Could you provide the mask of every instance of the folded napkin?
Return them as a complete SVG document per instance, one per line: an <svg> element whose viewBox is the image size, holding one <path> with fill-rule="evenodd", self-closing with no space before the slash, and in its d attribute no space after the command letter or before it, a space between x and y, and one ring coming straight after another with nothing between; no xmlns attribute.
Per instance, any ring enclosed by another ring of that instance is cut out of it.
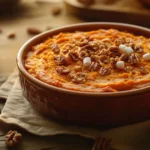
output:
<svg viewBox="0 0 150 150"><path fill-rule="evenodd" d="M5 123L8 124L14 124L22 128L31 133L42 136L50 135L63 134L81 135L80 136L96 139L94 138L101 136L112 139L112 148L116 149L117 150L150 150L150 120L143 122L126 126L118 127L119 128L104 129L100 127L99 128L79 126L64 124L63 123L54 121L42 115L37 111L33 109L29 102L23 97L18 77L18 72L16 69L10 76L6 82L0 87L0 100L8 99L7 100L5 105L0 116L0 121Z"/></svg>

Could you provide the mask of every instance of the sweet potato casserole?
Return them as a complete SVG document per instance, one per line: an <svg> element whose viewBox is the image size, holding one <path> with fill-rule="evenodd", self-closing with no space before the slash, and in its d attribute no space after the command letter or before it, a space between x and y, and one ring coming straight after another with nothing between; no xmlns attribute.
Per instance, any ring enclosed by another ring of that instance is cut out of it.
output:
<svg viewBox="0 0 150 150"><path fill-rule="evenodd" d="M30 74L36 78L48 84L66 89L87 92L113 92L122 91L140 88L150 85L150 39L142 36L137 36L127 32L120 31L113 29L106 30L102 29L97 30L84 32L79 31L71 33L61 33L52 37L50 37L37 45L33 46L31 50L29 51L25 60L25 67Z"/></svg>

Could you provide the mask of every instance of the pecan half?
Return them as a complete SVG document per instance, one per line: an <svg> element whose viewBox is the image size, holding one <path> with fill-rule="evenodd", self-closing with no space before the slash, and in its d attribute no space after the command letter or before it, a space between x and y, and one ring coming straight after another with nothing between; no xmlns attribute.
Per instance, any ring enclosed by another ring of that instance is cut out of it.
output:
<svg viewBox="0 0 150 150"><path fill-rule="evenodd" d="M128 55L127 54L123 54L120 56L120 60L124 61L128 61Z"/></svg>
<svg viewBox="0 0 150 150"><path fill-rule="evenodd" d="M57 67L56 70L59 74L67 74L71 71L69 69L63 66L61 67Z"/></svg>
<svg viewBox="0 0 150 150"><path fill-rule="evenodd" d="M95 62L91 62L93 63L89 66L88 70L93 71L95 71L99 69L100 67L99 63Z"/></svg>
<svg viewBox="0 0 150 150"><path fill-rule="evenodd" d="M109 46L110 56L114 57L122 55L121 54L121 53L118 46L111 46L110 48Z"/></svg>
<svg viewBox="0 0 150 150"><path fill-rule="evenodd" d="M81 72L76 72L78 73L70 73L69 76L70 77L72 82L79 84L85 83L86 81L86 74Z"/></svg>
<svg viewBox="0 0 150 150"><path fill-rule="evenodd" d="M113 46L109 47L109 49L110 51L115 53L119 52L119 47L117 46Z"/></svg>
<svg viewBox="0 0 150 150"><path fill-rule="evenodd" d="M76 52L69 52L68 54L70 58L74 61L78 61L79 57L79 54Z"/></svg>
<svg viewBox="0 0 150 150"><path fill-rule="evenodd" d="M58 54L60 52L60 48L59 48L58 44L55 43L51 45L51 49L52 49L54 53Z"/></svg>
<svg viewBox="0 0 150 150"><path fill-rule="evenodd" d="M110 68L102 67L101 67L99 71L99 74L103 76L109 75L111 71L111 69Z"/></svg>
<svg viewBox="0 0 150 150"><path fill-rule="evenodd" d="M137 55L136 54L132 54L129 58L128 62L133 65L138 64L140 60L139 59Z"/></svg>
<svg viewBox="0 0 150 150"><path fill-rule="evenodd" d="M13 147L20 143L21 139L22 139L22 135L16 131L14 131L10 130L6 135L5 137L5 141L7 145L7 146L12 147Z"/></svg>

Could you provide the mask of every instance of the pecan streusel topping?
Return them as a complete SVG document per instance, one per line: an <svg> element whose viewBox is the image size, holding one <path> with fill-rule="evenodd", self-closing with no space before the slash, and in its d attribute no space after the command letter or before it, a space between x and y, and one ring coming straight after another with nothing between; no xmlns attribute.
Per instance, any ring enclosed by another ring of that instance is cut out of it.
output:
<svg viewBox="0 0 150 150"><path fill-rule="evenodd" d="M149 65L150 57L150 39L142 36L137 36L130 33L120 31L113 29L106 30L102 29L97 30L85 32L63 33L58 34L51 37L44 42L40 44L35 46L31 51L32 54L26 58L25 66L29 73L43 81L45 79L56 80L61 83L63 88L85 91L92 91L96 92L103 91L102 89L105 87L109 87L116 91L120 91L126 89L121 87L127 85L127 90L141 87L145 85L150 83L150 63ZM41 78L39 78L39 73L40 75Z"/></svg>

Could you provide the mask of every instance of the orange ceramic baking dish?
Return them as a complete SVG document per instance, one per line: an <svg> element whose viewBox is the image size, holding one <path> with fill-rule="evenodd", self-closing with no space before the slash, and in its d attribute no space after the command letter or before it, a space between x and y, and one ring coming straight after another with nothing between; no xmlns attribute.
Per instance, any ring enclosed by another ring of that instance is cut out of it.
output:
<svg viewBox="0 0 150 150"><path fill-rule="evenodd" d="M41 34L33 38L24 44L20 50L17 57L17 62L19 70L20 81L22 88L23 93L26 98L31 104L37 110L53 119L65 122L79 124L91 125L112 126L123 125L145 120L150 119L150 103L149 99L150 93L150 86L148 85L137 89L133 89L120 91L112 91L106 92L107 90L103 92L98 92L79 90L73 90L73 88L65 88L49 84L38 79L31 75L26 69L25 65L28 52L31 51L32 47L60 33L73 33L77 31L83 31L87 32L100 29L104 30L113 29L125 32L133 33L134 35L147 37L148 39L150 36L150 30L146 28L138 26L126 24L116 23L107 23L91 23L77 24L63 27L48 31Z"/></svg>

